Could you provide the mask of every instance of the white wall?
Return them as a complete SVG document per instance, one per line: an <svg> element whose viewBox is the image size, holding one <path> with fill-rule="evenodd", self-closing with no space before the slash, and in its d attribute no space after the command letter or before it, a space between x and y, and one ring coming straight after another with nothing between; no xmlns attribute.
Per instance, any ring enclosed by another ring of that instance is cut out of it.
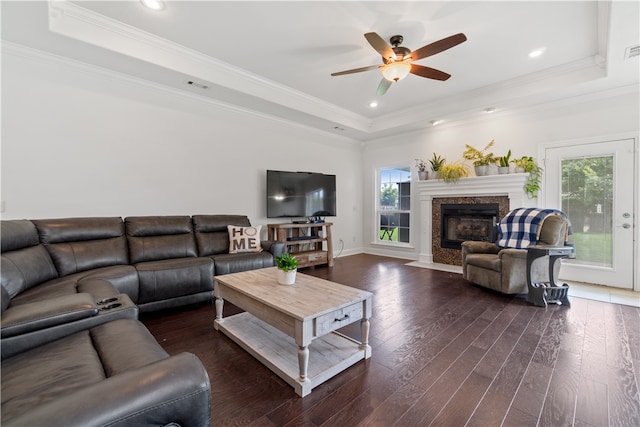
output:
<svg viewBox="0 0 640 427"><path fill-rule="evenodd" d="M493 114L479 113L475 120L463 123L445 124L429 128L423 131L384 138L367 144L363 153L364 163L363 174L364 184L364 234L365 251L369 252L417 259L420 252L419 237L418 200L414 198L412 206L413 249L399 248L372 243L375 223L375 192L373 176L377 168L403 163L413 165L415 158L429 159L434 151L450 161L461 160L466 143L481 149L491 140L496 140L492 151L497 155L504 155L510 148L514 157L529 155L539 159L541 145L559 143L569 140L576 140L629 133L638 136L640 114L638 90L619 90L608 93L596 94L535 107L519 111L497 111Z"/></svg>
<svg viewBox="0 0 640 427"><path fill-rule="evenodd" d="M231 109L132 79L50 58L27 55L2 54L2 173L1 198L4 204L2 219L80 216L115 216L213 213L238 213L248 215L255 224L266 224L264 175L266 169L319 171L338 175L338 217L333 218L335 249L339 250L338 240L344 239L346 253L355 253L364 247L367 251L411 258L418 258L418 211L412 214L415 248L395 249L372 245L375 171L377 167L409 163L418 157L428 160L434 151L452 161L460 158L466 142L481 149L490 139L496 139L495 154L504 154L511 147L514 156L531 155L538 157L541 144L631 132L638 135L638 92L623 91L574 99L517 112L499 110L493 114L479 114L476 120L433 127L425 130L368 142L364 148L357 142L307 128Z"/></svg>
<svg viewBox="0 0 640 427"><path fill-rule="evenodd" d="M50 58L25 55L2 54L2 199L4 206L3 219L83 216L110 216L231 213L248 215L254 224L275 222L266 218L265 185L266 169L313 171L337 175L338 217L333 218L335 240L344 239L346 252L361 247L362 184L361 147L359 143L304 127L234 110L128 78Z"/></svg>

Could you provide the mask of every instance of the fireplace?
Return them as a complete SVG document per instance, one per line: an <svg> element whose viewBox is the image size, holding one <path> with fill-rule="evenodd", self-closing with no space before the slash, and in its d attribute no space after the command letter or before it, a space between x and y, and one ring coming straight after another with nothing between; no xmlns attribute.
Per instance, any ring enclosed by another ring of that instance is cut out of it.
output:
<svg viewBox="0 0 640 427"><path fill-rule="evenodd" d="M496 240L495 230L499 215L499 205L496 203L482 203L478 204L442 204L440 208L441 216L440 221L441 229L440 238L441 236L440 244L441 248L460 249L462 242L467 240L484 241L492 242Z"/></svg>
<svg viewBox="0 0 640 427"><path fill-rule="evenodd" d="M420 200L420 217L421 225L420 254L419 261L426 264L436 263L454 265L461 265L461 258L460 249L441 248L441 214L440 207L444 204L471 204L498 203L500 212L497 218L503 218L510 210L521 207L528 207L535 206L535 199L529 199L523 188L528 178L528 174L518 173L514 174L507 174L465 178L454 184L448 183L443 180L426 180L417 182L417 190Z"/></svg>

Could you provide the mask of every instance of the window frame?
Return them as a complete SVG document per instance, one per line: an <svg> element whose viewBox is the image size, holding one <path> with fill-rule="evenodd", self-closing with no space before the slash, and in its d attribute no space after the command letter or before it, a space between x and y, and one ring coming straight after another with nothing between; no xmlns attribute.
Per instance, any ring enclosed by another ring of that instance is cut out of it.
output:
<svg viewBox="0 0 640 427"><path fill-rule="evenodd" d="M373 217L372 244L400 248L414 248L414 220L413 207L415 204L412 199L412 189L415 188L413 176L414 169L411 162L407 161L375 167L375 182L373 206ZM402 209L384 210L380 204L382 183L382 173L384 170L397 169L405 169L406 167L409 176L406 182L409 186L409 205L408 209ZM394 214L408 214L409 219L407 227L408 231L408 242L386 240L380 239L381 221L381 217L385 212L390 212Z"/></svg>

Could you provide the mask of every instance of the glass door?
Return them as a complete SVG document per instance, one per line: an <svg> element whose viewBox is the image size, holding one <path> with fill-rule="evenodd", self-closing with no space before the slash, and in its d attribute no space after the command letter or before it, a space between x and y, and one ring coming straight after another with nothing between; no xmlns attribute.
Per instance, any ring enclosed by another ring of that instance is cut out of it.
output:
<svg viewBox="0 0 640 427"><path fill-rule="evenodd" d="M633 282L634 257L633 234L633 212L635 200L634 169L634 140L619 140L597 143L576 145L546 149L546 168L545 172L546 206L561 209L569 215L572 227L572 235L576 250L576 259L564 260L560 275L564 279L631 289Z"/></svg>

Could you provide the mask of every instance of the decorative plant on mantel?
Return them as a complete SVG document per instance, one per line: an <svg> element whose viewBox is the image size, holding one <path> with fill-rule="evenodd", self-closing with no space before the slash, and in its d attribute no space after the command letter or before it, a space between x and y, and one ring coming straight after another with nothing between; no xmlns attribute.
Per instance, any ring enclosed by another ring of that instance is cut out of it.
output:
<svg viewBox="0 0 640 427"><path fill-rule="evenodd" d="M421 159L415 159L418 176L419 180L426 180L427 178L427 166L426 162Z"/></svg>
<svg viewBox="0 0 640 427"><path fill-rule="evenodd" d="M509 167L509 165L511 162L511 150L509 150L507 154L498 158L500 167Z"/></svg>
<svg viewBox="0 0 640 427"><path fill-rule="evenodd" d="M537 195L540 189L541 175L543 170L535 161L531 156L524 156L518 159L514 159L513 162L517 168L522 168L524 172L529 173L528 179L523 188L527 194L531 199L537 198Z"/></svg>
<svg viewBox="0 0 640 427"><path fill-rule="evenodd" d="M496 143L492 140L481 150L466 144L466 149L463 153L463 158L473 162L473 166L486 166L490 164L495 162L496 158L492 152L485 152L489 149Z"/></svg>
<svg viewBox="0 0 640 427"><path fill-rule="evenodd" d="M509 166L511 162L511 150L509 150L507 154L503 156L498 157L497 159L499 166L499 173L502 174L508 174L510 169Z"/></svg>
<svg viewBox="0 0 640 427"><path fill-rule="evenodd" d="M446 159L438 155L434 152L432 157L429 161L431 168L434 172L439 172L439 171L446 161Z"/></svg>
<svg viewBox="0 0 640 427"><path fill-rule="evenodd" d="M457 183L460 178L469 177L469 170L467 165L459 161L452 163L448 164L443 164L440 168L439 173L439 177L446 182L451 183Z"/></svg>

